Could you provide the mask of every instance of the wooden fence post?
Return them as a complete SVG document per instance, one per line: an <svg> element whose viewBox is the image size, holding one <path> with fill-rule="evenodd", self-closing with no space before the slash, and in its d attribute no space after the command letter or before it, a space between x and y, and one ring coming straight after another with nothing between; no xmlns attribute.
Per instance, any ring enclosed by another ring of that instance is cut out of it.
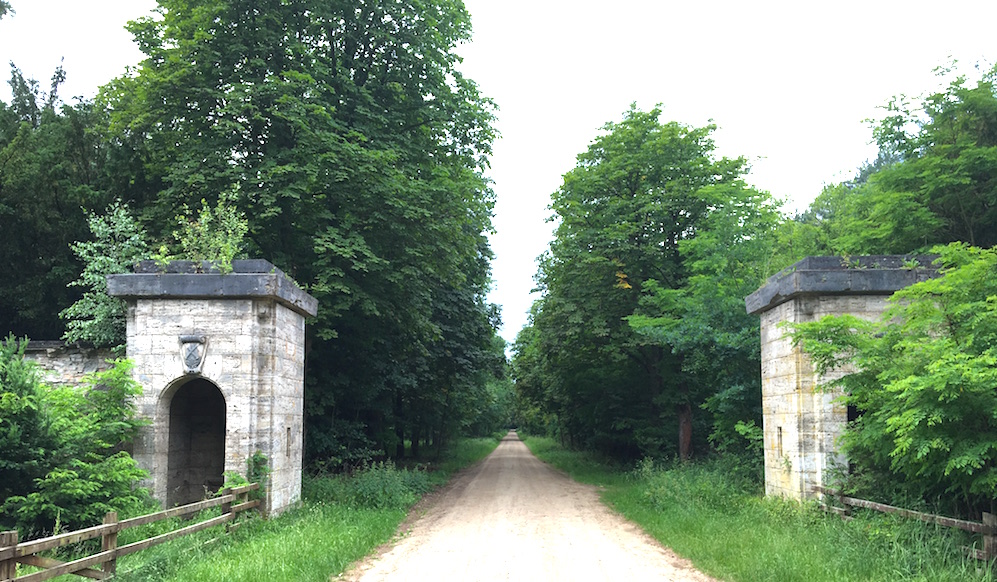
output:
<svg viewBox="0 0 997 582"><path fill-rule="evenodd" d="M231 501L225 501L221 506L221 512L223 516L232 512L232 505ZM231 494L231 487L224 487L220 492L220 496L227 496ZM231 532L231 522L227 522L225 525L225 529L226 533Z"/></svg>
<svg viewBox="0 0 997 582"><path fill-rule="evenodd" d="M3 552L0 556L0 580L11 580L15 578L17 574L17 562L14 556L14 549L18 544L18 531L12 531L0 532L0 548L10 548L9 552Z"/></svg>
<svg viewBox="0 0 997 582"><path fill-rule="evenodd" d="M982 513L982 523L990 528L990 532L983 535L983 553L985 561L990 561L997 557L997 515L985 512Z"/></svg>
<svg viewBox="0 0 997 582"><path fill-rule="evenodd" d="M102 535L102 552L117 550L118 529L116 528ZM101 569L105 574L114 575L116 572L116 553L110 559L102 563ZM111 511L106 514L103 521L103 525L118 524L118 516L117 512Z"/></svg>

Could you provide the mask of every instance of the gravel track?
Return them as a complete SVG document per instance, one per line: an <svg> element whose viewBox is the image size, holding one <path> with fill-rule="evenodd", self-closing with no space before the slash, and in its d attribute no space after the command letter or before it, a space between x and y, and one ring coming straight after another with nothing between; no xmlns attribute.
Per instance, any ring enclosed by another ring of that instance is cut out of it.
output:
<svg viewBox="0 0 997 582"><path fill-rule="evenodd" d="M713 581L600 502L596 487L580 484L538 460L512 431L487 459L458 475L448 487L415 510L418 517L405 523L398 539L339 578L353 582L438 580L469 581L590 581L607 580L631 582L662 580L681 582L706 582Z"/></svg>

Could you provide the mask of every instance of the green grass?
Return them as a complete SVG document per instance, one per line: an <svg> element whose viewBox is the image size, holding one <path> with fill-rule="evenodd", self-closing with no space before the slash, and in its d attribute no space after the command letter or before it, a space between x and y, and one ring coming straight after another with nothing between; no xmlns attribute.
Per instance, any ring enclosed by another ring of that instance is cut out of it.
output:
<svg viewBox="0 0 997 582"><path fill-rule="evenodd" d="M606 465L591 454L565 451L549 439L527 438L526 443L539 457L583 482L604 485L603 499L666 546L692 561L700 570L726 581L776 581L837 582L851 580L995 581L993 573L974 560L964 558L959 547L973 543L964 533L876 513L861 513L850 523L822 512L814 506L760 496L756 485L742 476L738 468L715 461L711 463L657 466L647 461L628 473Z"/></svg>
<svg viewBox="0 0 997 582"><path fill-rule="evenodd" d="M340 476L306 477L303 482L303 503L272 520L254 519L243 524L239 530L227 535L216 528L149 549L119 560L117 579L125 582L142 581L249 581L270 580L293 581L327 581L392 537L412 504L425 492L446 481L452 473L485 457L498 445L498 438L458 440L440 463L425 465L415 469L400 469L389 463L379 464L350 478Z"/></svg>

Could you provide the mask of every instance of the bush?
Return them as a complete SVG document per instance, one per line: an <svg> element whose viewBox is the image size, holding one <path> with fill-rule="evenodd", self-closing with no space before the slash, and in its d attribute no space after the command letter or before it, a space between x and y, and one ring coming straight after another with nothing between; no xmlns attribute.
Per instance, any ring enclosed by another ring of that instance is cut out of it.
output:
<svg viewBox="0 0 997 582"><path fill-rule="evenodd" d="M142 388L130 378L130 362L118 359L109 370L89 375L82 386L49 387L42 383L36 367L22 357L27 340L19 341L10 338L0 345L0 469L0 489L6 499L0 507L0 527L16 526L26 536L64 529L75 529L99 524L107 511L117 511L123 515L134 515L155 507L148 492L135 486L146 474L121 447L131 441L142 422L136 418L130 401ZM23 440L18 452L18 438Z"/></svg>
<svg viewBox="0 0 997 582"><path fill-rule="evenodd" d="M307 477L303 479L303 496L310 501L332 502L356 508L385 509L404 509L415 503L421 495L427 492L433 487L428 474L421 470L398 469L391 461L372 464L350 476L340 475L335 476L327 475Z"/></svg>
<svg viewBox="0 0 997 582"><path fill-rule="evenodd" d="M792 336L813 358L817 372L824 374L850 361L857 371L832 382L844 395L840 400L858 411L860 416L849 425L840 442L853 468L844 487L896 504L896 499L881 499L884 491L929 502L945 500L938 513L956 512L974 518L982 511L990 511L997 492L997 437L994 429L997 407L997 282L997 250L976 248L956 243L933 250L940 254L941 277L921 282L893 294L892 305L879 322L866 322L851 316L827 317L812 323L798 324Z"/></svg>

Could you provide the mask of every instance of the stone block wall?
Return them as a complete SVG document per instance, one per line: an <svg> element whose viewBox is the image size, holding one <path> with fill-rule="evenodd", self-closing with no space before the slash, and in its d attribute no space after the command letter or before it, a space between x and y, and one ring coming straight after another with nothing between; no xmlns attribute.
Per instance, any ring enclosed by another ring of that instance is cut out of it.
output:
<svg viewBox="0 0 997 582"><path fill-rule="evenodd" d="M791 343L786 325L815 321L829 315L849 314L868 320L877 320L889 306L889 298L892 293L914 283L938 275L930 266L933 257L889 256L868 256L843 261L841 257L808 257L769 279L764 286L746 299L747 311L761 315L761 361L765 481L767 494L802 500L817 497L813 487L825 484L834 468L845 468L846 460L838 451L836 443L847 423L847 409L839 400L840 392L818 387L851 370L839 369L822 378L815 374L809 356Z"/></svg>
<svg viewBox="0 0 997 582"><path fill-rule="evenodd" d="M788 330L780 325L816 321L827 315L851 314L869 320L878 319L888 306L888 295L855 296L801 296L777 306L761 314L762 395L766 493L797 499L807 498L815 485L823 485L833 468L845 466L845 460L837 451L835 443L847 423L847 410L838 400L840 391L818 388L834 377L820 377L814 372L809 357L785 335ZM847 370L838 370L837 375L843 374Z"/></svg>
<svg viewBox="0 0 997 582"><path fill-rule="evenodd" d="M46 383L54 385L76 385L81 383L84 376L91 373L108 369L107 359L113 359L114 355L110 350L81 346L60 341L30 341L25 351L25 358L36 363L43 370Z"/></svg>

